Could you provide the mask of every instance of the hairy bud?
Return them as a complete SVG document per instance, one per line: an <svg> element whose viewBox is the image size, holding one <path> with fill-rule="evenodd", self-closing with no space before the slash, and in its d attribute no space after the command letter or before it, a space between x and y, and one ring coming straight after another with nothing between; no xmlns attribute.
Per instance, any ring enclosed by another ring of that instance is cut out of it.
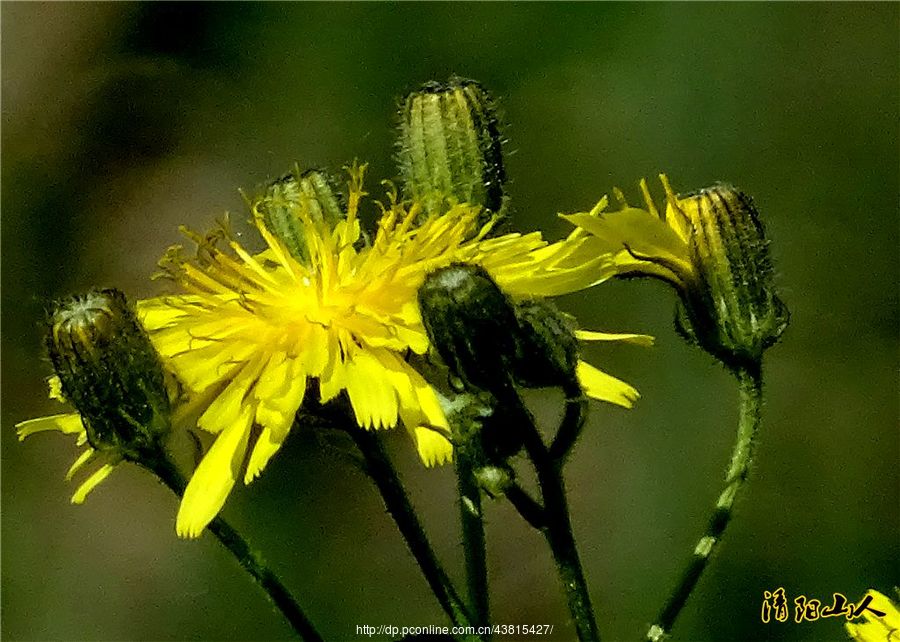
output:
<svg viewBox="0 0 900 642"><path fill-rule="evenodd" d="M400 167L407 196L424 203L427 211L439 211L445 199L449 197L457 201L480 205L490 212L499 213L504 203L504 187L506 176L503 164L502 145L493 99L477 82L454 77L447 83L429 82L418 91L407 96L401 109L399 156Z"/></svg>
<svg viewBox="0 0 900 642"><path fill-rule="evenodd" d="M682 293L683 307L676 318L680 331L688 338L726 362L755 361L760 359L763 351L777 341L787 326L789 317L786 307L776 294L772 265L767 242L756 208L748 196L728 185L718 184L687 195L678 196L674 202L670 199L668 216L679 217L691 226L690 249L695 278Z"/></svg>
<svg viewBox="0 0 900 642"><path fill-rule="evenodd" d="M104 289L73 297L59 304L51 314L47 345L51 361L60 380L63 396L74 405L81 415L90 445L97 450L117 450L128 459L139 460L148 452L157 452L161 438L168 432L170 407L161 363L149 339L122 293L113 289Z"/></svg>

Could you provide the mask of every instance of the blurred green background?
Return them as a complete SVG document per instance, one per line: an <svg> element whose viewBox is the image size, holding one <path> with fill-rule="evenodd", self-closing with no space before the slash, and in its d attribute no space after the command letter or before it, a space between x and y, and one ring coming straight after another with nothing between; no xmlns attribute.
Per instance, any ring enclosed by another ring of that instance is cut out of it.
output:
<svg viewBox="0 0 900 642"><path fill-rule="evenodd" d="M147 278L181 222L204 230L225 210L244 214L237 187L251 187L300 163L336 168L355 157L371 161L371 178L392 177L395 100L424 81L458 74L479 79L500 98L507 124L509 188L519 229L543 229L553 239L568 231L555 212L585 210L616 184L635 193L635 180L665 170L682 191L728 179L755 196L770 235L781 289L794 317L783 342L767 354L767 406L751 484L723 546L678 623L673 640L843 640L841 620L763 625L759 618L762 592L776 588L827 600L837 591L855 600L870 585L885 591L900 581L900 505L898 501L898 79L900 4L880 4L68 4L2 4L2 637L9 640L280 639L291 633L210 535L189 543L174 538L175 498L144 472L123 466L79 508L68 503L75 486L62 479L77 450L71 440L55 434L16 443L14 422L57 411L42 381L51 372L42 350L41 312L52 298L98 285L116 285L137 298L157 291ZM703 353L683 345L672 330L673 294L659 283L611 283L559 301L588 328L654 333L657 348L586 347L590 360L639 387L644 397L632 412L598 404L567 471L575 526L604 639L637 639L649 624L699 535L721 482L735 427L736 393L728 375ZM254 485L237 489L224 512L282 573L328 640L353 640L357 624L426 625L446 622L373 489L342 452L313 435L297 433ZM545 545L506 505L488 506L489 560L496 623L554 623L556 640L574 639ZM452 471L421 469L404 434L386 436L444 561L458 579L461 561Z"/></svg>

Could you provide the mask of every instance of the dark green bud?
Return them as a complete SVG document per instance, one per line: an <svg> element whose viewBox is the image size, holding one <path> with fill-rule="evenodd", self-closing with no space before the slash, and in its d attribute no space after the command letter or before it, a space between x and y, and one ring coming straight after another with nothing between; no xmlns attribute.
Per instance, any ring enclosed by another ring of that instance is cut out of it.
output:
<svg viewBox="0 0 900 642"><path fill-rule="evenodd" d="M516 358L513 367L516 382L523 387L551 387L560 386L577 390L576 368L578 361L578 346L570 320L547 301L538 300L522 302L516 306L516 316L518 325Z"/></svg>
<svg viewBox="0 0 900 642"><path fill-rule="evenodd" d="M777 295L774 283L774 272L766 238L758 213L750 197L729 185L718 184L677 198L678 215L690 221L692 232L690 239L691 262L694 266L696 282L682 292L683 307L675 318L681 334L731 365L761 360L762 352L777 341L787 326L790 317L786 307Z"/></svg>
<svg viewBox="0 0 900 642"><path fill-rule="evenodd" d="M506 176L503 164L502 143L493 99L477 82L454 77L447 83L428 82L420 90L407 96L401 109L398 159L407 197L423 203L428 212L439 212L448 197L460 202L480 205L490 212L499 213L505 201L504 187Z"/></svg>
<svg viewBox="0 0 900 642"><path fill-rule="evenodd" d="M97 450L118 450L124 457L137 461L159 451L161 440L168 431L170 408L161 362L148 337L122 293L113 289L104 289L73 297L60 303L50 316L47 343L50 358L61 383L63 395L80 412L90 445Z"/></svg>
<svg viewBox="0 0 900 642"><path fill-rule="evenodd" d="M513 304L482 267L468 264L453 264L428 274L418 294L421 315L431 343L452 372L461 379L470 391L488 391L503 408L499 411L482 412L475 418L457 412L450 421L456 427L459 447L465 448L474 443L488 462L501 461L521 450L522 436L515 426L530 419L516 416L514 412L525 412L516 395L515 386L530 387L562 386L567 395L581 396L575 370L578 360L577 343L567 318L550 304L542 301L530 301ZM470 439L473 434L479 435L477 440Z"/></svg>
<svg viewBox="0 0 900 642"><path fill-rule="evenodd" d="M255 200L252 206L255 213L261 216L267 228L285 244L293 256L302 262L308 262L309 252L306 240L305 225L320 225L324 223L327 227L332 228L345 217L345 210L340 193L334 187L331 177L322 170L310 169L298 175L290 174L278 179L267 186L263 195Z"/></svg>
<svg viewBox="0 0 900 642"><path fill-rule="evenodd" d="M457 263L428 273L418 293L418 301L423 322L432 344L451 371L469 386L494 393L510 389L511 382L510 368L515 359L517 322L513 304L481 266Z"/></svg>

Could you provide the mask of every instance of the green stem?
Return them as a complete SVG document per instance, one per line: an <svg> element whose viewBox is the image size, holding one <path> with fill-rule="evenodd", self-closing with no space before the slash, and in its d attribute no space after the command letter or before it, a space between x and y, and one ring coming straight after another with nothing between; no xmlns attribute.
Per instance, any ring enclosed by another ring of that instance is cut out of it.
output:
<svg viewBox="0 0 900 642"><path fill-rule="evenodd" d="M588 400L576 379L568 383L562 388L565 395L565 409L563 419L550 448L550 457L555 460L564 460L576 443L584 425L587 414Z"/></svg>
<svg viewBox="0 0 900 642"><path fill-rule="evenodd" d="M757 362L735 369L734 373L738 381L740 398L740 408L737 438L725 479L725 487L719 496L705 532L696 545L691 560L683 571L678 583L661 610L656 622L648 631L646 639L652 642L657 642L668 634L708 565L732 517L735 501L747 478L752 460L755 439L761 420L762 394L762 381L761 364Z"/></svg>
<svg viewBox="0 0 900 642"><path fill-rule="evenodd" d="M512 482L505 490L505 496L525 521L534 528L542 532L546 527L546 515L543 507L524 489L516 482Z"/></svg>
<svg viewBox="0 0 900 642"><path fill-rule="evenodd" d="M372 432L354 426L346 429L364 457L367 472L378 488L387 509L395 521L411 552L418 563L431 589L454 626L473 626L464 606L432 549L422 526L395 470L388 457L379 438ZM467 639L479 640L476 636Z"/></svg>
<svg viewBox="0 0 900 642"><path fill-rule="evenodd" d="M600 637L573 532L562 471L564 457L554 458L544 443L531 415L517 394L513 392L506 405L511 406L515 417L520 417L524 446L534 465L543 502L542 516L545 524L541 530L545 537L553 555L578 637L581 642L599 642Z"/></svg>
<svg viewBox="0 0 900 642"><path fill-rule="evenodd" d="M265 563L259 554L253 550L245 539L221 517L215 517L207 527L239 563L266 593L269 599L284 616L301 639L311 642L321 642L322 638L280 579ZM152 458L152 464L144 464L153 472L179 497L183 496L186 485L185 478L168 457L162 455Z"/></svg>
<svg viewBox="0 0 900 642"><path fill-rule="evenodd" d="M458 486L463 543L465 556L466 572L469 601L476 625L487 626L490 620L485 536L480 488L475 477L471 459L463 448L456 448L455 461Z"/></svg>

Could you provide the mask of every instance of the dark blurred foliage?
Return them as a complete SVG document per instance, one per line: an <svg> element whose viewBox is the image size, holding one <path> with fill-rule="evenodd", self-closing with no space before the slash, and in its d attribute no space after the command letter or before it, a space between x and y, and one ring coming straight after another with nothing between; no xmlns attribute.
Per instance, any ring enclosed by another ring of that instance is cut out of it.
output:
<svg viewBox="0 0 900 642"><path fill-rule="evenodd" d="M665 170L682 191L727 179L754 195L769 233L783 295L794 317L783 342L768 353L765 421L752 481L719 555L680 620L673 640L841 640L841 620L763 625L759 619L762 592L778 587L828 600L834 591L855 599L870 585L886 592L900 578L898 480L898 134L900 87L897 4L111 4L2 4L2 464L2 636L8 640L283 639L290 631L212 538L183 543L174 537L175 499L146 474L123 466L79 508L67 504L74 487L62 479L77 450L58 434L15 443L14 422L59 410L45 395L40 321L48 301L71 292L115 284L137 298L161 291L147 278L166 245L178 242L177 224L206 228L226 209L247 218L236 188L250 188L300 163L338 169L355 157L372 162L370 192L379 193L377 178L395 176L393 111L402 92L454 73L478 79L500 98L505 113L510 190L516 226L558 237L568 230L554 213L586 209L617 184L636 197L635 180ZM636 639L649 623L699 534L721 482L735 423L735 391L726 373L703 354L680 343L672 330L673 295L658 283L610 283L558 302L589 328L654 333L656 349L593 346L584 350L593 362L636 385L644 396L632 412L597 405L568 473L575 526L605 640ZM356 624L434 625L445 621L372 488L350 463L348 447L325 434L299 431L252 487L236 489L225 513L284 575L328 640L354 639ZM501 623L555 623L555 640L573 639L544 543L504 504L487 506L494 619ZM386 437L446 563L458 578L461 559L451 470L422 470L405 435ZM535 394L535 410L551 422L559 411L559 398Z"/></svg>

